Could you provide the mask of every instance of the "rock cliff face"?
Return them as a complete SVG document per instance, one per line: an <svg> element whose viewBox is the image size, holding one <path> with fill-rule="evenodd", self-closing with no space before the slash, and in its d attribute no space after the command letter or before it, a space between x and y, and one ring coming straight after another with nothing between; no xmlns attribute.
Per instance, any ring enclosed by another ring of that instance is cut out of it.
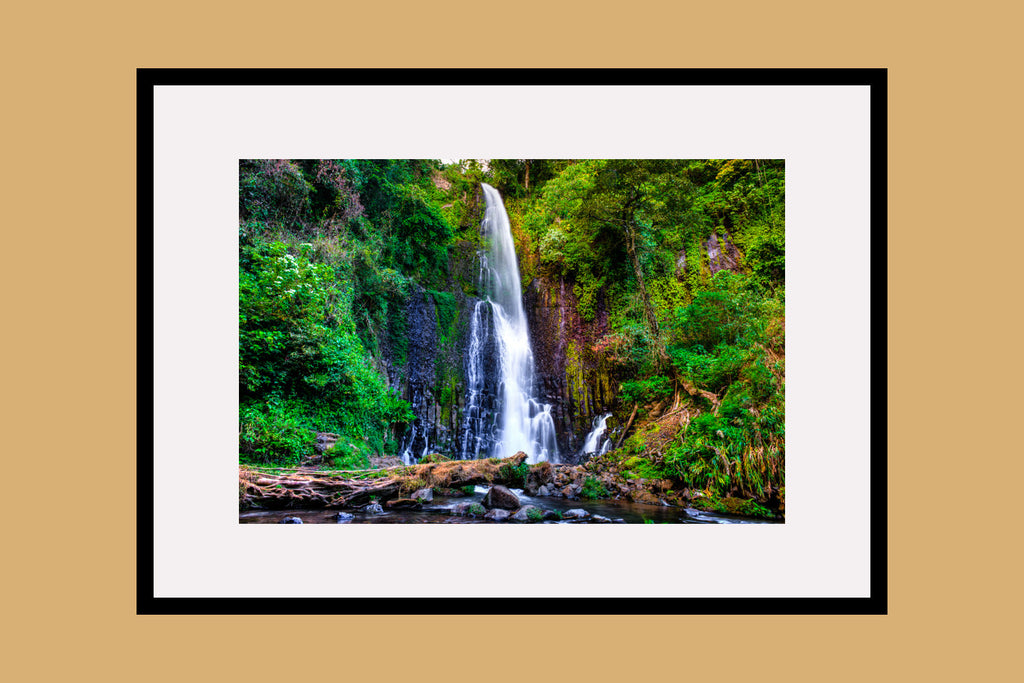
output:
<svg viewBox="0 0 1024 683"><path fill-rule="evenodd" d="M524 294L524 304L529 324L542 400L553 405L552 412L555 422L562 462L575 462L595 416L608 412L614 400L614 387L618 385L611 376L610 365L604 355L595 349L598 340L608 332L608 310L602 295L598 296L593 321L583 321L578 313L576 298L571 284L562 279L555 280L539 277L533 280Z"/></svg>
<svg viewBox="0 0 1024 683"><path fill-rule="evenodd" d="M721 236L716 232L712 233L708 239L703 242L703 246L707 254L709 269L712 275L722 270L730 270L738 273L740 269L740 252L732 242L728 233L723 228Z"/></svg>
<svg viewBox="0 0 1024 683"><path fill-rule="evenodd" d="M401 317L397 344L382 343L382 365L390 385L400 397L410 402L415 418L404 430L393 436L399 445L399 453L406 462L414 462L429 453L439 452L452 457L473 458L479 452L488 452L487 445L495 438L495 416L499 408L498 359L494 338L482 340L480 352L484 380L472 411L466 415L470 398L467 380L472 319L481 295L478 289L479 245L467 240L455 243L449 254L449 277L443 292L431 291L419 286L411 287L397 315ZM478 197L471 197L470 219L478 224L482 217L483 205ZM482 315L489 315L489 308L485 305L480 307Z"/></svg>
<svg viewBox="0 0 1024 683"><path fill-rule="evenodd" d="M478 402L481 408L476 420L467 420L465 413L468 398L465 377L472 315L479 299L457 289L453 292L443 292L451 299L438 301L436 294L417 286L407 295L404 312L407 329L407 347L403 363L393 348L385 349L384 367L390 384L402 398L410 402L416 418L397 438L404 459L410 463L433 451L462 457L467 443L476 444L477 432L490 428L488 420L496 408L496 355L492 342L484 351L484 368L488 381Z"/></svg>

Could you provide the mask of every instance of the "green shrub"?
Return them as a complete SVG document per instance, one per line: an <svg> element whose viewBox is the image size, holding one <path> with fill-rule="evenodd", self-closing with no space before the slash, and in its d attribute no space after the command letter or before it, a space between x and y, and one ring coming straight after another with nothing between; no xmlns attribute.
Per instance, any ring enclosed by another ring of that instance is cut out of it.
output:
<svg viewBox="0 0 1024 683"><path fill-rule="evenodd" d="M672 395L672 382L666 377L658 375L646 379L623 382L620 395L626 403L648 404Z"/></svg>
<svg viewBox="0 0 1024 683"><path fill-rule="evenodd" d="M517 466L510 463L504 463L500 465L498 472L499 479L506 482L508 486L515 488L521 488L525 486L526 480L529 470L529 466L525 461Z"/></svg>
<svg viewBox="0 0 1024 683"><path fill-rule="evenodd" d="M588 476L585 480L580 494L583 499L589 500L604 499L609 497L609 493L601 481L594 477Z"/></svg>
<svg viewBox="0 0 1024 683"><path fill-rule="evenodd" d="M369 457L371 453L364 442L358 440L354 442L340 441L324 453L324 457L332 463L332 467L344 470L352 470L369 469L370 465Z"/></svg>
<svg viewBox="0 0 1024 683"><path fill-rule="evenodd" d="M240 433L239 438L240 458L242 462L291 465L298 464L301 458L314 454L316 439L315 432L303 426L300 415L294 405L288 406L276 402L264 406L253 404L243 405L240 410Z"/></svg>

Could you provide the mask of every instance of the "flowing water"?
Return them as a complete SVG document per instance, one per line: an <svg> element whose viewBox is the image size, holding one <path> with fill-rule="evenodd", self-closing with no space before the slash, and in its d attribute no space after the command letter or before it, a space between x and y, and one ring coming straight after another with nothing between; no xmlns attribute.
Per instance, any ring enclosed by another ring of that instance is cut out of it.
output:
<svg viewBox="0 0 1024 683"><path fill-rule="evenodd" d="M563 498L530 497L515 489L522 505L533 505L541 509L564 512L570 509L583 509L592 515L600 515L610 519L632 524L653 523L710 524L748 524L779 523L773 520L759 520L700 511L690 508L639 504L612 500L590 501L574 501ZM380 513L372 513L359 510L344 510L353 517L349 523L362 524L433 523L461 524L494 523L481 517L453 516L450 510L459 503L481 503L487 488L477 486L471 496L455 498L437 497L420 510L386 510ZM280 523L286 517L298 517L306 524L338 524L338 510L275 510L271 511L251 511L239 513L239 522L244 524L263 523ZM589 523L590 519L579 521L544 522L562 524ZM502 522L509 525L515 522Z"/></svg>
<svg viewBox="0 0 1024 683"><path fill-rule="evenodd" d="M610 412L596 418L595 419L593 428L586 438L580 455L596 453L607 428L607 421L611 414ZM600 451L602 455L608 450L611 443L611 439L606 439Z"/></svg>
<svg viewBox="0 0 1024 683"><path fill-rule="evenodd" d="M480 255L479 287L486 297L476 304L472 318L467 366L467 400L464 431L461 446L463 458L508 457L520 451L526 452L530 463L545 461L558 462L558 454L551 405L541 403L537 398L533 356L522 299L521 281L509 220L499 192L488 184L482 184L487 207L481 228L485 246ZM486 352L492 342L497 356L498 388L499 404L489 411L482 403L486 378Z"/></svg>

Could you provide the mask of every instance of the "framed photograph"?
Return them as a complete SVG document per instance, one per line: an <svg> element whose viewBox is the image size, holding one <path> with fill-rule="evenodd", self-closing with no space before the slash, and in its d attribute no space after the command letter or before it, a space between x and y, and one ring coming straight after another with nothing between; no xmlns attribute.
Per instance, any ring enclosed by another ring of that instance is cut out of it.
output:
<svg viewBox="0 0 1024 683"><path fill-rule="evenodd" d="M138 465L138 613L886 614L886 297L887 77L885 69L735 70L138 70L140 401Z"/></svg>

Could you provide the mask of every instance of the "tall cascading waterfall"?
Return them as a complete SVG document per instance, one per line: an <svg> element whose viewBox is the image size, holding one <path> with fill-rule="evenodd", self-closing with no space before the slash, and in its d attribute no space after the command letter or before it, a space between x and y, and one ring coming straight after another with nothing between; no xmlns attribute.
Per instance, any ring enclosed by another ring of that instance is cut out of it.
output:
<svg viewBox="0 0 1024 683"><path fill-rule="evenodd" d="M509 220L499 192L488 184L482 184L487 207L481 228L486 246L480 256L479 286L486 298L476 304L472 320L467 365L467 399L461 457L465 458L508 457L519 451L527 452L530 463L558 460L555 430L550 404L542 404L537 399L534 371L534 362L522 300L521 280ZM488 350L491 346L498 357L498 405L492 407L484 405Z"/></svg>

